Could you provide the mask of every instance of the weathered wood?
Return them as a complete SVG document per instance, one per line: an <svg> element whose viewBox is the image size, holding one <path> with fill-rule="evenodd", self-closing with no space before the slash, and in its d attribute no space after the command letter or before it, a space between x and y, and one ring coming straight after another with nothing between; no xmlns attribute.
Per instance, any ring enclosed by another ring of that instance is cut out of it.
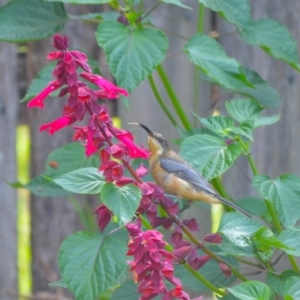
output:
<svg viewBox="0 0 300 300"><path fill-rule="evenodd" d="M0 183L0 271L0 300L11 300L16 299L8 294L10 291L18 292L17 269L17 195L16 190L12 189L7 183L16 181L16 152L15 150L16 144L17 110L18 104L17 84L16 75L16 65L17 61L16 46L6 43L0 42L0 70L1 68L0 95L0 164L1 168Z"/></svg>

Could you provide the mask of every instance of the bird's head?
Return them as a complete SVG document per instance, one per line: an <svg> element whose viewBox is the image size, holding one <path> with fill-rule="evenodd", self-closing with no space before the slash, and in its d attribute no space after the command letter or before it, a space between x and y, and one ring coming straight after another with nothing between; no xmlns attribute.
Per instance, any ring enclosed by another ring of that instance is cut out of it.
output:
<svg viewBox="0 0 300 300"><path fill-rule="evenodd" d="M138 125L144 129L148 134L148 146L150 151L154 154L161 155L168 147L168 143L166 139L159 133L155 133L150 130L149 128L144 125L140 123L129 123L131 124Z"/></svg>

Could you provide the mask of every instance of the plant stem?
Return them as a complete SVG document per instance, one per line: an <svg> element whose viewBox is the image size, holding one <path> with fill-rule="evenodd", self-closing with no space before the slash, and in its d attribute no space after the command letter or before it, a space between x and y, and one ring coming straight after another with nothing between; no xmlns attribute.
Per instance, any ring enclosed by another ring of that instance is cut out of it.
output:
<svg viewBox="0 0 300 300"><path fill-rule="evenodd" d="M185 113L183 108L170 82L166 73L161 65L158 65L157 70L157 71L164 86L170 99L173 106L179 118L183 125L186 130L191 130L192 126L186 114Z"/></svg>
<svg viewBox="0 0 300 300"><path fill-rule="evenodd" d="M176 121L173 117L167 106L166 106L164 101L161 96L157 88L154 80L152 75L149 75L148 78L150 85L151 88L156 99L158 103L161 107L164 112L169 119L173 126L178 126L177 122Z"/></svg>

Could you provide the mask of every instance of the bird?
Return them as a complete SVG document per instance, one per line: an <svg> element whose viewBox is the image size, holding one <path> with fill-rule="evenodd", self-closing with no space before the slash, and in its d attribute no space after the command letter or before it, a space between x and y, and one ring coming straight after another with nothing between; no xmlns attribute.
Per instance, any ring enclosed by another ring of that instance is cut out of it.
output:
<svg viewBox="0 0 300 300"><path fill-rule="evenodd" d="M149 159L149 170L154 180L164 191L168 195L172 195L176 197L190 202L197 201L212 204L224 204L244 214L248 217L252 218L248 213L231 201L225 199L218 194L209 183L198 171L193 168L178 154L169 147L168 142L160 133L154 133L146 126L140 123L128 123L134 125L138 125L144 129L148 134L148 146L151 153Z"/></svg>

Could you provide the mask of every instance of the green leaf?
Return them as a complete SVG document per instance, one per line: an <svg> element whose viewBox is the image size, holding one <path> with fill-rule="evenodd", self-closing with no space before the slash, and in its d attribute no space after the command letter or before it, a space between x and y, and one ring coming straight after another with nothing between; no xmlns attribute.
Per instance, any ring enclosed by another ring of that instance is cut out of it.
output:
<svg viewBox="0 0 300 300"><path fill-rule="evenodd" d="M230 132L235 133L235 134L243 136L247 138L252 141L253 141L253 137L252 136L254 128L254 122L252 121L245 121L240 124L239 127L232 127L230 130Z"/></svg>
<svg viewBox="0 0 300 300"><path fill-rule="evenodd" d="M268 273L266 277L266 280L269 287L276 293L277 293L282 296L284 295L284 288L289 287L290 285L289 281L293 278L295 278L295 276L298 280L300 279L299 274L294 271L290 270L287 270L282 273L279 276L272 273Z"/></svg>
<svg viewBox="0 0 300 300"><path fill-rule="evenodd" d="M262 226L258 221L249 218L241 214L236 212L226 213L222 216L219 227L218 231L224 234L230 241L239 246L245 247L251 243L250 239L256 231L260 229Z"/></svg>
<svg viewBox="0 0 300 300"><path fill-rule="evenodd" d="M180 0L161 0L161 1L169 4L173 4L187 9L191 9L191 8L181 3Z"/></svg>
<svg viewBox="0 0 300 300"><path fill-rule="evenodd" d="M137 291L138 285L131 280L127 280L123 282L122 282L121 286L118 287L114 292L112 296L111 300L121 300L119 299L126 300L136 300L140 299L140 295Z"/></svg>
<svg viewBox="0 0 300 300"><path fill-rule="evenodd" d="M243 26L247 25L250 21L251 19L250 8L249 4L247 0L229 0L231 1L225 0L199 0L199 2L206 6L208 8L212 10L220 13L228 22L239 26Z"/></svg>
<svg viewBox="0 0 300 300"><path fill-rule="evenodd" d="M232 92L247 96L258 101L262 105L268 107L278 107L281 102L281 96L278 91L270 86L268 81L262 79L259 74L249 69L243 67L242 69L244 74L245 74L247 79L254 87L244 87L237 90L232 90Z"/></svg>
<svg viewBox="0 0 300 300"><path fill-rule="evenodd" d="M286 245L289 249L283 250L287 253L291 255L298 256L300 256L300 231L298 230L293 229L289 228L281 232L278 238L282 243Z"/></svg>
<svg viewBox="0 0 300 300"><path fill-rule="evenodd" d="M271 179L267 176L258 176L254 177L253 181L253 185L263 198L267 200L272 202L276 210L280 220L286 227L292 226L299 220L300 216L300 180L297 176L286 174L288 175L283 175L274 179Z"/></svg>
<svg viewBox="0 0 300 300"><path fill-rule="evenodd" d="M259 251L266 251L274 247L281 249L285 251L289 249L291 249L290 248L279 240L273 233L270 229L266 227L262 227L256 232L254 234L252 238L256 246Z"/></svg>
<svg viewBox="0 0 300 300"><path fill-rule="evenodd" d="M100 164L98 156L92 156L87 158L85 154L85 148L79 143L69 143L60 148L56 149L49 154L46 161L46 175L50 177L55 178L60 176L71 171L87 167L93 167L98 168ZM52 166L55 165L55 167Z"/></svg>
<svg viewBox="0 0 300 300"><path fill-rule="evenodd" d="M206 118L199 118L200 121L205 127L221 136L228 136L228 134L233 126L234 126L234 122L231 117L224 116L218 115L220 116L213 116Z"/></svg>
<svg viewBox="0 0 300 300"><path fill-rule="evenodd" d="M231 241L226 237L228 236L222 235L222 242L221 247L215 247L217 248L213 250L216 255L234 255L248 257L256 257L257 255L257 250L255 247L253 242L249 239L248 244L246 238L244 243L235 244L235 241Z"/></svg>
<svg viewBox="0 0 300 300"><path fill-rule="evenodd" d="M289 299L294 300L300 299L300 277L296 276L292 277L285 281L282 292L285 300ZM289 297L291 298L288 298Z"/></svg>
<svg viewBox="0 0 300 300"><path fill-rule="evenodd" d="M47 285L57 287L67 288L67 283L62 279L59 280L54 282L52 282Z"/></svg>
<svg viewBox="0 0 300 300"><path fill-rule="evenodd" d="M262 282L260 281L247 281L234 286L235 287L228 288L228 291L232 294L239 299L248 300L269 300L270 298L270 290L268 286Z"/></svg>
<svg viewBox="0 0 300 300"><path fill-rule="evenodd" d="M207 76L213 79L216 83L229 89L239 89L246 86L250 86L253 87L253 85L247 81L247 79L241 68L241 65L234 59L227 56L224 50L216 40L206 35L202 34L196 34L190 39L184 48L184 50L187 54L188 59L194 64L198 66Z"/></svg>
<svg viewBox="0 0 300 300"><path fill-rule="evenodd" d="M76 232L65 239L62 243L60 248L58 257L60 269L63 280L67 283L68 287L74 295L75 299L96 299L100 293L117 286L124 277L127 271L126 252L126 243L109 236L84 232Z"/></svg>
<svg viewBox="0 0 300 300"><path fill-rule="evenodd" d="M62 188L53 181L53 179L49 178L48 177L43 175L39 175L39 176L32 178L28 184L24 185L24 189L25 188L31 191L34 195L42 197L56 197L69 195L70 193Z"/></svg>
<svg viewBox="0 0 300 300"><path fill-rule="evenodd" d="M161 31L150 28L132 28L115 21L104 21L99 24L96 33L96 38L99 45L103 48L111 71L116 78L118 85L130 91L131 91L153 71L164 59L168 45L168 41L166 37Z"/></svg>
<svg viewBox="0 0 300 300"><path fill-rule="evenodd" d="M261 47L262 49L275 58L282 60L288 63L293 67L299 71L298 56L298 52L296 43L294 39L286 27L279 23L274 20L268 19L261 19L259 20L250 22L245 26L238 31L240 35L248 44Z"/></svg>
<svg viewBox="0 0 300 300"><path fill-rule="evenodd" d="M47 2L58 2L74 4L102 4L111 2L111 0L44 0Z"/></svg>
<svg viewBox="0 0 300 300"><path fill-rule="evenodd" d="M224 173L234 162L242 152L242 147L238 144L233 144L227 145L224 141L219 138L212 136L204 134L199 134L186 138L182 143L181 151L180 152L183 158L186 160L204 176L208 181Z"/></svg>
<svg viewBox="0 0 300 300"><path fill-rule="evenodd" d="M203 266L201 268L198 272L212 284L219 288L222 288L228 286L234 282L236 278L234 275L228 278L224 276L220 268L219 263L211 259ZM186 270L184 266L178 264L175 269L175 276L180 279L184 287L188 288L196 292L210 291L205 285L200 282ZM239 265L233 257L224 256L222 259L235 269L238 269ZM199 251L199 255L203 255L203 252Z"/></svg>
<svg viewBox="0 0 300 300"><path fill-rule="evenodd" d="M24 102L30 100L41 92L41 90L49 84L49 82L53 80L52 73L53 69L55 68L56 62L52 62L40 70L36 77L32 82L27 91L25 96L24 97L20 102ZM54 97L58 96L60 89L50 94Z"/></svg>
<svg viewBox="0 0 300 300"><path fill-rule="evenodd" d="M19 43L42 39L46 38L62 30L67 17L63 4L59 3L48 3L38 0L15 0L9 2L0 8L0 40L8 42L14 42Z"/></svg>
<svg viewBox="0 0 300 300"><path fill-rule="evenodd" d="M225 104L226 109L232 118L241 123L245 122L252 121L254 128L260 127L261 126L270 125L278 121L281 115L268 116L268 117L260 115L263 108L254 100L241 98L243 99L234 99L230 101L226 101Z"/></svg>
<svg viewBox="0 0 300 300"><path fill-rule="evenodd" d="M123 225L130 221L134 215L139 205L141 198L141 192L139 188L131 184L122 187L118 187L111 183L105 183L102 188L100 195L102 201L113 213L118 219L119 224Z"/></svg>
<svg viewBox="0 0 300 300"><path fill-rule="evenodd" d="M251 215L264 216L268 214L268 211L265 202L261 199L253 197L246 197L248 198L243 198L237 201L238 206L245 210L247 212Z"/></svg>
<svg viewBox="0 0 300 300"><path fill-rule="evenodd" d="M105 182L105 180L101 172L96 168L89 167L91 168L84 168L78 169L62 175L54 180L54 182L61 186L64 189L73 193L86 194L95 194L100 193L101 189Z"/></svg>

